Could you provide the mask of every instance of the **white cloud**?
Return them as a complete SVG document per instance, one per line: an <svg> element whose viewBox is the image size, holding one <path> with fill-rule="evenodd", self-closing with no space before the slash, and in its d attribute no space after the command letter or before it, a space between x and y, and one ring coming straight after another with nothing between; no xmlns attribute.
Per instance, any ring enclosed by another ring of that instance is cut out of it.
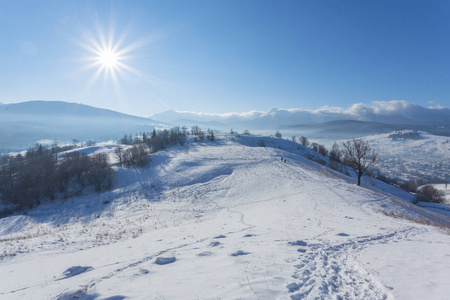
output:
<svg viewBox="0 0 450 300"><path fill-rule="evenodd" d="M444 106L437 104L434 106L429 106L428 109L446 109Z"/></svg>
<svg viewBox="0 0 450 300"><path fill-rule="evenodd" d="M179 115L179 119L189 119L201 121L213 121L226 122L255 120L260 118L267 117L281 124L290 124L298 122L302 123L315 123L327 121L349 119L365 121L375 121L392 123L403 122L414 123L418 122L433 123L447 117L450 119L450 110L439 105L427 108L402 100L393 100L389 101L374 101L370 104L356 103L347 108L336 106L323 106L315 110L306 110L297 108L283 109L272 109L268 111L264 111L234 112L218 114L212 113L182 111L174 113Z"/></svg>

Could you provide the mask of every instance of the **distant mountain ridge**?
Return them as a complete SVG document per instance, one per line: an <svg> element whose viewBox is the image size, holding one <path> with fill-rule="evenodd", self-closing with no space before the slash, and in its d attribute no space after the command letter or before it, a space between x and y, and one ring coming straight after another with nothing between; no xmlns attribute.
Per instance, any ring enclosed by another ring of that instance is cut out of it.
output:
<svg viewBox="0 0 450 300"><path fill-rule="evenodd" d="M280 109L274 108L266 112L258 111L253 111L241 113L236 113L214 114L194 112L177 112L172 110L150 116L154 120L175 123L181 120L189 120L193 122L210 122L214 121L228 126L234 124L244 124L253 128L259 128L268 126L273 128L282 126L304 124L316 124L326 122L342 120L350 120L391 124L424 125L429 126L446 125L450 125L450 109L441 107L437 108L427 108L404 101L378 101L372 106L366 106L362 104L355 104L348 109L324 107L316 110L288 109Z"/></svg>
<svg viewBox="0 0 450 300"><path fill-rule="evenodd" d="M426 108L404 101L380 101L374 103L374 106L366 106L362 104L356 104L347 109L326 107L313 111L298 109L274 109L264 112L253 111L244 113L211 114L205 113L168 111L150 116L152 119L174 124L209 126L211 124L215 124L217 128L224 130L234 129L239 130L247 129L256 131L283 130L290 134L298 135L300 134L318 138L338 136L344 138L390 132L388 131L410 129L427 131L434 134L445 135L450 135L450 109L444 108Z"/></svg>
<svg viewBox="0 0 450 300"><path fill-rule="evenodd" d="M159 126L164 125L150 119L123 114L115 111L97 108L88 105L58 101L30 101L13 104L0 104L0 153L25 149L44 140L55 140L65 143L76 139L81 141L94 140L115 140L126 134L134 134L144 131L150 131Z"/></svg>
<svg viewBox="0 0 450 300"><path fill-rule="evenodd" d="M26 114L40 116L44 115L57 116L61 116L104 117L109 117L128 118L137 119L135 118L146 119L139 117L133 116L106 109L98 108L82 104L60 101L50 101L34 100L25 102L6 104L0 104L0 115L3 117Z"/></svg>
<svg viewBox="0 0 450 300"><path fill-rule="evenodd" d="M272 134L279 129L285 136L304 135L310 138L319 138L340 139L358 137L404 129L423 130L434 134L450 136L450 108L426 108L403 101L376 102L371 108L358 103L347 109L325 107L314 111L298 109L272 109L266 112L254 111L238 113L212 114L208 113L168 111L145 118L129 115L106 109L96 108L88 105L58 101L29 101L15 104L0 104L0 153L26 149L38 142L56 140L63 143L69 142L75 139L82 141L93 140L117 140L125 134L134 134L151 131L156 127L187 126L198 125L203 128L225 131L232 129L240 131L248 129L255 133Z"/></svg>
<svg viewBox="0 0 450 300"><path fill-rule="evenodd" d="M363 137L369 135L379 134L402 130L412 130L425 131L431 134L446 136L450 136L450 125L435 126L431 125L392 124L388 124L377 122L369 122L353 120L336 120L338 121L333 121L316 124L302 124L283 127L281 130L285 130L291 133L294 132L301 132L306 135L321 139L344 139L356 137Z"/></svg>

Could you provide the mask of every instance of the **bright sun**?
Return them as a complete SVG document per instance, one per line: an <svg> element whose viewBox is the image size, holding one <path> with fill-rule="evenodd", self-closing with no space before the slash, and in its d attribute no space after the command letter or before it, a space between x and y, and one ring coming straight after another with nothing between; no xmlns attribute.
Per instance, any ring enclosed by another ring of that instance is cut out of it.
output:
<svg viewBox="0 0 450 300"><path fill-rule="evenodd" d="M125 44L126 37L126 31L116 38L115 39L114 28L113 26L106 31L106 35L99 27L96 31L85 31L81 39L76 43L89 52L91 56L85 57L88 62L85 66L85 69L91 70L89 69L95 70L93 76L90 81L92 84L102 75L105 80L111 79L117 87L119 83L118 80L121 75L125 76L127 73L140 76L144 74L127 63L132 57L132 52L148 43L146 40L142 40L129 44Z"/></svg>
<svg viewBox="0 0 450 300"><path fill-rule="evenodd" d="M113 68L117 66L119 62L119 55L115 52L111 50L100 51L98 58L99 63L104 67Z"/></svg>

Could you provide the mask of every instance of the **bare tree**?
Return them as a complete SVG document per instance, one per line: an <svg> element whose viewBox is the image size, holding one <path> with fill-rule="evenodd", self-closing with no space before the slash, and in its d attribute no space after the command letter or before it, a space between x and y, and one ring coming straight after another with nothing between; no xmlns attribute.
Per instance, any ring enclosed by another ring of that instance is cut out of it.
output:
<svg viewBox="0 0 450 300"><path fill-rule="evenodd" d="M305 147L309 147L310 143L308 139L304 136L301 136L299 139L301 144Z"/></svg>
<svg viewBox="0 0 450 300"><path fill-rule="evenodd" d="M323 155L326 156L328 155L328 151L324 145L320 144L318 146L318 152Z"/></svg>
<svg viewBox="0 0 450 300"><path fill-rule="evenodd" d="M310 147L313 151L318 152L319 152L319 144L314 142L310 145L312 146Z"/></svg>
<svg viewBox="0 0 450 300"><path fill-rule="evenodd" d="M330 152L330 158L338 162L339 162L342 154L338 144L335 142L332 147L332 150Z"/></svg>
<svg viewBox="0 0 450 300"><path fill-rule="evenodd" d="M378 152L375 151L368 142L360 139L354 139L343 142L342 144L344 148L345 161L354 171L357 176L358 180L357 185L360 186L361 182L361 178L371 165L377 160L378 156Z"/></svg>

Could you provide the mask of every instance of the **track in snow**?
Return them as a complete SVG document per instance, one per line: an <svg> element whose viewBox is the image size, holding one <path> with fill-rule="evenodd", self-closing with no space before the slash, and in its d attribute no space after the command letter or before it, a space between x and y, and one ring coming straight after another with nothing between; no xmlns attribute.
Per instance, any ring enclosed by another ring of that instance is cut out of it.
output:
<svg viewBox="0 0 450 300"><path fill-rule="evenodd" d="M385 234L370 236L358 237L336 245L331 245L327 243L321 244L311 244L300 247L297 251L300 253L299 260L295 266L295 271L292 277L296 280L286 285L293 300L306 299L393 299L390 288L385 286L375 275L366 270L355 260L356 254L364 248L378 244L384 244L404 239L412 235L424 233L427 229L414 227L406 227L406 228Z"/></svg>

